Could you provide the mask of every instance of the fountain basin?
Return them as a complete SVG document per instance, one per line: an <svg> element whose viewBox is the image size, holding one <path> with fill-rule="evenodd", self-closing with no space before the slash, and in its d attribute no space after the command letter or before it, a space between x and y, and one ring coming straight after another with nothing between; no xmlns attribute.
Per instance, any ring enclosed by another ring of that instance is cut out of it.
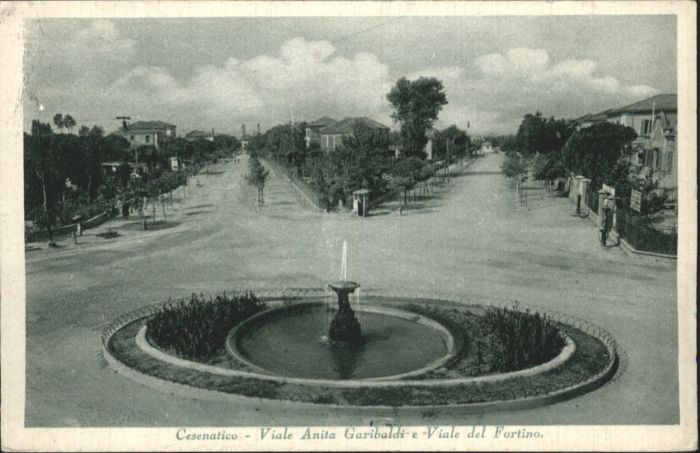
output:
<svg viewBox="0 0 700 453"><path fill-rule="evenodd" d="M362 345L337 344L327 340L328 317L335 315L335 308L321 302L309 302L271 309L253 316L232 330L227 339L227 351L237 360L260 373L296 378L345 380L350 379L394 379L426 373L447 363L456 353L454 339L447 329L435 321L417 314L382 306L372 305L363 306L357 311L362 323Z"/></svg>

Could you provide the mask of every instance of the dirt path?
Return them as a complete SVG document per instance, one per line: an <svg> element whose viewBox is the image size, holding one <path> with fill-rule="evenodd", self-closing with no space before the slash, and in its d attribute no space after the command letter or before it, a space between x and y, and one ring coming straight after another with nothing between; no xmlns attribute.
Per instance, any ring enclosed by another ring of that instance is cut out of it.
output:
<svg viewBox="0 0 700 453"><path fill-rule="evenodd" d="M251 206L246 186L240 183L246 163L229 163L202 181L203 186L182 209L180 225L148 235L134 232L113 245L27 262L27 425L32 426L141 426L286 424L366 424L371 417L350 411L300 410L290 405L271 409L260 400L247 400L235 405L188 400L150 390L113 373L100 356L99 336L103 325L128 310L172 297L245 288L320 285L339 276L341 243L347 239L349 276L368 288L415 288L451 291L477 299L517 300L584 317L608 329L620 342L630 361L621 378L597 391L571 401L532 411L464 417L447 416L439 418L439 423L519 423L523 424L670 423L677 421L675 263L625 254L620 248L600 249L593 224L570 215L574 207L565 199L553 199L530 211L514 209L514 196L499 171L501 155L490 155L474 164L446 188L403 216L387 212L368 218L301 212L295 201L272 181L266 191L266 207L259 210ZM396 423L426 424L437 420L408 417Z"/></svg>

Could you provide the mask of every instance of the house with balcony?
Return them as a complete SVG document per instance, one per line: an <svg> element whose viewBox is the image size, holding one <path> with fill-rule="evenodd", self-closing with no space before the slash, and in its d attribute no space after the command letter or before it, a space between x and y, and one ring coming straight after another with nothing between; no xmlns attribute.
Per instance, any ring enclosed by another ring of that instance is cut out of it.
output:
<svg viewBox="0 0 700 453"><path fill-rule="evenodd" d="M129 142L132 148L143 146L153 146L158 149L167 139L176 137L176 126L171 124L160 121L138 121L121 128L120 132Z"/></svg>
<svg viewBox="0 0 700 453"><path fill-rule="evenodd" d="M661 94L608 112L607 121L633 128L637 133L638 137L631 143L634 153L631 158L631 163L636 166L639 176L643 178L651 178L658 189L665 192L668 197L675 199L675 191L677 187L677 151L676 146L677 124L677 94Z"/></svg>
<svg viewBox="0 0 700 453"><path fill-rule="evenodd" d="M637 137L630 145L633 151L630 160L638 177L642 179L652 179L657 191L663 193L671 202L675 201L677 188L677 162L678 158L676 145L677 127L677 93L656 95L622 107L609 109L599 113L586 115L573 121L572 125L578 130L603 121L627 126L635 130Z"/></svg>
<svg viewBox="0 0 700 453"><path fill-rule="evenodd" d="M334 150L341 145L344 137L352 135L353 131L353 126L359 122L372 129L383 130L389 131L390 128L378 122L366 117L349 117L339 121L335 122L319 129L319 134L321 149L327 152Z"/></svg>

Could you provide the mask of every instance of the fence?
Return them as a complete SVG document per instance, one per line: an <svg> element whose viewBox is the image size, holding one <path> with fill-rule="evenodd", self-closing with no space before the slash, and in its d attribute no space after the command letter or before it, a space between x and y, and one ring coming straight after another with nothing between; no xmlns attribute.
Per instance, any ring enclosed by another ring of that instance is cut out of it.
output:
<svg viewBox="0 0 700 453"><path fill-rule="evenodd" d="M590 185L586 191L584 203L586 207L587 207L596 214L598 213L599 197L598 191L593 189Z"/></svg>
<svg viewBox="0 0 700 453"><path fill-rule="evenodd" d="M616 229L620 237L624 239L637 250L672 255L677 255L677 231L673 231L669 233L662 232L645 223L638 214L634 214L628 210L618 210L617 215Z"/></svg>

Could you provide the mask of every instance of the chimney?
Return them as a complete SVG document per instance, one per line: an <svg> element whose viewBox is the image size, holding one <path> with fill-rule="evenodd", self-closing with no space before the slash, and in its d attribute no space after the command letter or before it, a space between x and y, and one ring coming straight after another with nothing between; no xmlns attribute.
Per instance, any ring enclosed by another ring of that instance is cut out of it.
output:
<svg viewBox="0 0 700 453"><path fill-rule="evenodd" d="M246 129L245 124L242 124L241 127L241 138L245 138L246 136Z"/></svg>

